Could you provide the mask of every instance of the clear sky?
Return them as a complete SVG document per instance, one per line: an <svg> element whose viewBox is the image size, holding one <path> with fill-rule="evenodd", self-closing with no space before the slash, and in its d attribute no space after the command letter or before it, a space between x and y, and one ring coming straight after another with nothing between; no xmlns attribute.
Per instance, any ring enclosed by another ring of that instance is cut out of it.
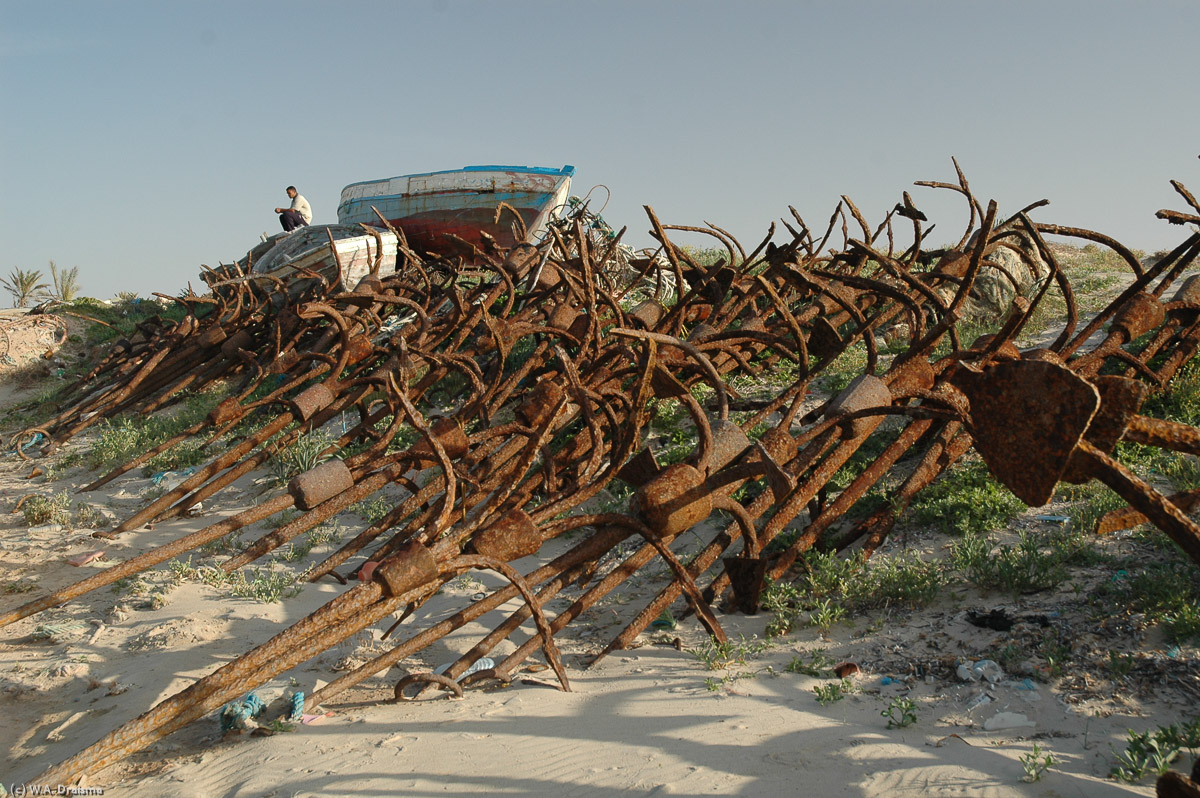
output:
<svg viewBox="0 0 1200 798"><path fill-rule="evenodd" d="M360 180L487 163L576 167L575 194L602 183L613 193L603 216L637 245L650 244L642 205L652 205L664 223L720 225L751 246L793 205L813 227L823 227L841 194L849 195L875 224L906 189L937 225L935 243L957 240L966 221L965 207L948 192L912 187L914 180L955 180L951 157L957 157L978 196L1011 211L1043 197L1052 201L1035 219L1099 230L1150 252L1178 244L1187 232L1153 218L1159 208L1187 209L1167 182L1177 178L1200 195L1200 124L1196 56L1200 4L1193 2L750 2L624 2L419 0L415 2L39 2L0 0L0 276L15 268L79 267L84 293L107 298L119 291L178 293L206 265L232 261L279 225L272 209L287 202L283 188L294 183L313 205L316 223L334 222L340 188Z"/></svg>

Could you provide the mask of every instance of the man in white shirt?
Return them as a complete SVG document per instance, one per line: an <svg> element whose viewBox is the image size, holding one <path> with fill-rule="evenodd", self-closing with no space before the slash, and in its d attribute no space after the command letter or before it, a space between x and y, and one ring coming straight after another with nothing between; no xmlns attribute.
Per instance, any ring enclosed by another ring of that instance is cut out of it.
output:
<svg viewBox="0 0 1200 798"><path fill-rule="evenodd" d="M309 203L297 190L293 185L286 188L287 195L291 198L291 205L287 208L274 208L279 217L283 230L289 232L299 227L307 226L311 223L312 213Z"/></svg>

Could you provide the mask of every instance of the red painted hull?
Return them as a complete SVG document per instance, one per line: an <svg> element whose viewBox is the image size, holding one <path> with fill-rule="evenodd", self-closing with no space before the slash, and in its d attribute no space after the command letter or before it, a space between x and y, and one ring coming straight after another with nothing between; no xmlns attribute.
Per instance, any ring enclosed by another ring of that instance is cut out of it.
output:
<svg viewBox="0 0 1200 798"><path fill-rule="evenodd" d="M512 227L515 220L507 208L502 211L499 222L495 221L495 211L478 208L469 208L452 211L436 210L388 220L392 224L403 231L411 248L418 252L427 252L437 254L450 254L456 251L451 237L461 239L478 248L483 248L485 235L491 237L501 247L510 248L521 242L514 237ZM526 228L532 226L541 209L535 208L516 208Z"/></svg>

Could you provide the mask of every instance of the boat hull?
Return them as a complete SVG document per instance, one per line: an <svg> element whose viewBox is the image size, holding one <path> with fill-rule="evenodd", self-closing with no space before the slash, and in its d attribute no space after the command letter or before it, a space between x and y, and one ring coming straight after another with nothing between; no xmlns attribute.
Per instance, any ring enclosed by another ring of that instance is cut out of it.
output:
<svg viewBox="0 0 1200 798"><path fill-rule="evenodd" d="M381 228L380 215L404 232L411 248L420 252L446 254L458 251L454 244L455 237L480 248L488 236L501 246L510 247L523 242L514 235L515 212L527 232L526 241L539 236L544 230L553 209L566 204L574 168L550 169L533 167L490 166L404 176L352 184L343 189L338 209L339 223L345 225L366 224Z"/></svg>
<svg viewBox="0 0 1200 798"><path fill-rule="evenodd" d="M363 236L360 229L337 225L316 225L273 237L267 243L274 243L253 261L252 275L283 279L308 272L320 274L329 281L347 291L353 290L363 278L375 270L378 277L385 277L396 272L398 241L396 236L387 230Z"/></svg>

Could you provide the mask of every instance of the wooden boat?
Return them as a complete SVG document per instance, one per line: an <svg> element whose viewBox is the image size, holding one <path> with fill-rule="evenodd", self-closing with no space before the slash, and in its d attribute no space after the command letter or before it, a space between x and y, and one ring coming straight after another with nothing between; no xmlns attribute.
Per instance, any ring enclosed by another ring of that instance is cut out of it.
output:
<svg viewBox="0 0 1200 798"><path fill-rule="evenodd" d="M364 234L362 229L339 225L313 225L269 237L249 252L246 259L237 264L244 271L248 266L252 274L280 278L306 272L318 273L331 280L336 280L345 291L353 290L361 280L376 267L379 278L395 273L398 248L396 235L385 230Z"/></svg>
<svg viewBox="0 0 1200 798"><path fill-rule="evenodd" d="M476 166L350 184L342 190L337 224L308 226L266 237L236 264L240 270L273 279L310 271L340 282L344 290L352 290L379 260L378 276L383 277L396 271L397 239L380 220L379 214L404 233L410 248L420 253L450 254L456 252L455 237L480 248L486 235L505 248L520 243L513 232L517 215L524 226L527 241L538 238L544 231L555 209L566 208L574 166L567 165L559 169L519 166ZM363 224L373 229L365 236Z"/></svg>
<svg viewBox="0 0 1200 798"><path fill-rule="evenodd" d="M419 252L446 253L456 251L447 235L462 239L475 246L481 246L485 234L505 248L520 243L513 234L514 213L519 216L529 238L535 238L544 230L552 211L566 205L574 166L558 168L488 165L410 175L353 183L343 188L337 212L339 224L383 226L373 207L391 224L403 231L411 248Z"/></svg>

